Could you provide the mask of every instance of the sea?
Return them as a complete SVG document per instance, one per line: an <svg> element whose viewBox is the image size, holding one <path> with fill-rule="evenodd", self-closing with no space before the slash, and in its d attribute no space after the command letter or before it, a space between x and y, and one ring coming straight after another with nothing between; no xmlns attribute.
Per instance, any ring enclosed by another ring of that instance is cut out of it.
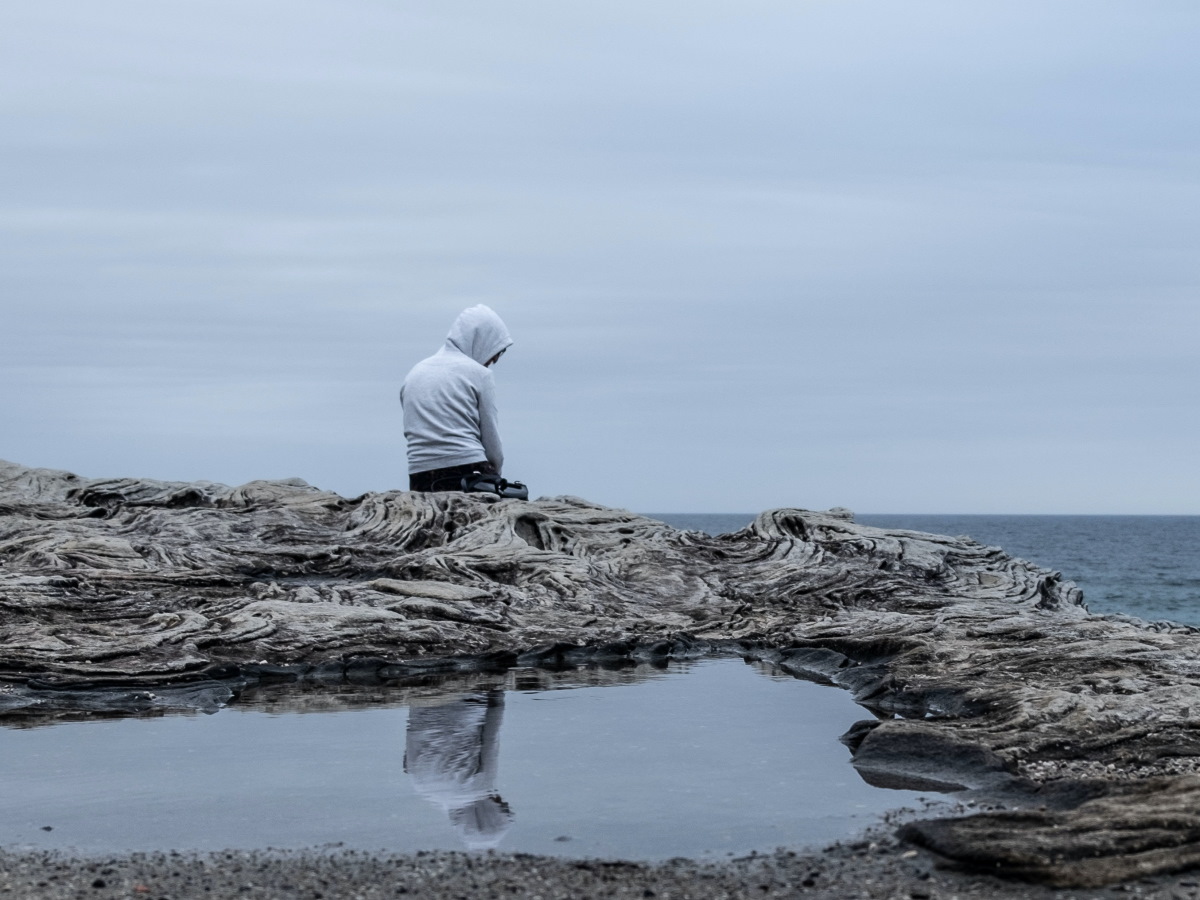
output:
<svg viewBox="0 0 1200 900"><path fill-rule="evenodd" d="M988 546L998 546L1011 555L1060 573L1082 589L1089 611L1100 614L1122 614L1153 622L1164 621L1200 627L1200 516L1010 515L858 514L854 521L871 526L968 537ZM652 513L647 515L678 528L717 534L738 531L756 518L753 514L672 514Z"/></svg>

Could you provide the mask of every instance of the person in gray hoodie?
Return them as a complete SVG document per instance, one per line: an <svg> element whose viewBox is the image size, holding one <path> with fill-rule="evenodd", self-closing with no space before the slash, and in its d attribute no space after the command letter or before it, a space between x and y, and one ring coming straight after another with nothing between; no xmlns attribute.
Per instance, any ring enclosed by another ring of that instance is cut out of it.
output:
<svg viewBox="0 0 1200 900"><path fill-rule="evenodd" d="M416 364L407 375L400 393L403 410L411 491L461 490L462 477L478 472L501 475L503 454L498 427L494 380L490 370L513 342L502 319L487 306L480 304L464 310L456 319L440 351Z"/></svg>

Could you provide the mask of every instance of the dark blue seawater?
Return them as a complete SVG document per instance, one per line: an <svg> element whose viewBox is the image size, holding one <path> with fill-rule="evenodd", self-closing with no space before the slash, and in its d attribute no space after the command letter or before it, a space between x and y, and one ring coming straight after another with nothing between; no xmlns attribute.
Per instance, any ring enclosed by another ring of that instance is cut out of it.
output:
<svg viewBox="0 0 1200 900"><path fill-rule="evenodd" d="M1093 613L1123 613L1151 621L1166 620L1200 627L1200 516L948 515L859 514L854 520L867 525L953 535L964 535L1062 574L1082 588L1088 607ZM716 534L738 530L753 521L753 514L650 514L672 526Z"/></svg>

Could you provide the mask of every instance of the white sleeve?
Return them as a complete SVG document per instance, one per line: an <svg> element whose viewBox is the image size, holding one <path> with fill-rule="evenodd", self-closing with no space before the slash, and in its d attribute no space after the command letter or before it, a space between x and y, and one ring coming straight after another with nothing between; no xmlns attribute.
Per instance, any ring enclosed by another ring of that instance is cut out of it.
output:
<svg viewBox="0 0 1200 900"><path fill-rule="evenodd" d="M489 370L486 374L480 387L479 406L480 435L487 460L494 465L497 473L501 473L504 459L498 423L498 413L496 404L494 380Z"/></svg>

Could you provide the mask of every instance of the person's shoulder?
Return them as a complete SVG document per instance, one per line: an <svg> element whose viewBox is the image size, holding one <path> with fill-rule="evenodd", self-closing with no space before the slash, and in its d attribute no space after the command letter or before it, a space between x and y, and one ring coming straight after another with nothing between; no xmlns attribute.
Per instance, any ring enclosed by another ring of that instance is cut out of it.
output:
<svg viewBox="0 0 1200 900"><path fill-rule="evenodd" d="M456 380L478 385L492 382L492 372L463 353L442 351L426 358L415 364L406 377L405 381Z"/></svg>
<svg viewBox="0 0 1200 900"><path fill-rule="evenodd" d="M439 359L440 364L452 369L475 382L491 381L492 373L490 369L482 365L464 353L456 351L452 352L445 352L434 357Z"/></svg>
<svg viewBox="0 0 1200 900"><path fill-rule="evenodd" d="M434 367L433 357L427 357L414 364L409 370L404 381L412 380L419 377L422 373L427 371Z"/></svg>

